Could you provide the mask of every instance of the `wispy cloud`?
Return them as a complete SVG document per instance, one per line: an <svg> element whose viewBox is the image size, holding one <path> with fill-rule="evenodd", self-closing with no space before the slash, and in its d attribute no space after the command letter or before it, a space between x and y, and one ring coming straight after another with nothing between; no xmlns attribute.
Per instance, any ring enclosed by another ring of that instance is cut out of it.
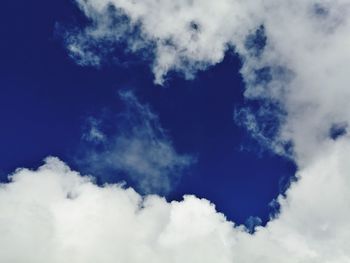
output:
<svg viewBox="0 0 350 263"><path fill-rule="evenodd" d="M127 175L131 181L135 184L137 189L143 193L154 193L165 194L169 193L179 180L181 175L195 162L196 158L190 155L182 155L177 153L170 138L161 126L158 116L152 111L148 105L141 104L132 91L123 91L119 93L121 99L125 106L125 110L112 120L108 118L108 126L113 126L113 120L118 127L107 133L104 129L106 120L102 117L98 119L92 117L88 118L86 128L82 138L86 142L83 151L84 155L80 160L80 164L89 168L91 172L99 174L103 176L107 173L111 174L121 172Z"/></svg>
<svg viewBox="0 0 350 263"><path fill-rule="evenodd" d="M241 72L246 84L245 97L251 100L266 101L270 105L276 105L284 114L280 129L272 139L280 152L284 144L294 144L295 157L300 160L310 158L329 137L329 131L335 123L349 123L348 104L349 93L347 88L349 61L350 54L346 48L348 42L349 26L349 4L347 0L327 1L303 0L282 2L274 0L264 1L240 1L222 0L217 3L209 0L203 1L178 1L173 3L153 0L138 2L118 0L94 0L82 1L76 1L93 25L82 31L81 37L86 40L104 43L114 37L110 43L115 45L121 41L127 41L134 44L129 51L138 52L146 45L155 58L152 67L156 82L161 84L168 72L174 70L182 72L186 77L193 77L196 71L205 69L209 66L221 62L227 50L232 47L242 59L243 65ZM106 18L110 20L123 18L122 29L111 24L106 26ZM95 46L95 54L105 50ZM138 31L130 37L125 31ZM265 108L259 111L260 116L268 112ZM262 122L267 118L263 117Z"/></svg>

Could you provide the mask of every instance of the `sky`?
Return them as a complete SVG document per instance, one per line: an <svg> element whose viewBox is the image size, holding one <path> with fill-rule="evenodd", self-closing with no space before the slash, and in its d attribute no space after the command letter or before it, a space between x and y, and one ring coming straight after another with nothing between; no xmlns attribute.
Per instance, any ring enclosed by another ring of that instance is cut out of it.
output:
<svg viewBox="0 0 350 263"><path fill-rule="evenodd" d="M5 1L1 7L0 78L0 117L2 121L0 132L0 244L0 262L126 262L184 262L350 262L350 226L347 219L350 215L349 168L347 159L350 149L350 143L347 131L349 119L349 60L350 2L346 0L243 1L239 0L187 0L167 1L95 0Z"/></svg>

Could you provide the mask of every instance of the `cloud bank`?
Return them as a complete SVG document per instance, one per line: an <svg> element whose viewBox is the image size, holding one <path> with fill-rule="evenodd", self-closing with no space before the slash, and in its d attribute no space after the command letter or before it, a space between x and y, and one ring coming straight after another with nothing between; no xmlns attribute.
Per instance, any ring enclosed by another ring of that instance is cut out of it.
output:
<svg viewBox="0 0 350 263"><path fill-rule="evenodd" d="M173 188L184 173L197 160L194 156L177 153L170 138L160 124L158 116L151 110L149 106L140 102L132 91L128 90L120 91L118 95L126 108L117 116L107 119L103 117L97 118L89 118L87 128L83 135L84 142L83 155L79 158L78 163L88 171L103 178L108 174L124 173L134 184L139 192L146 194L168 194ZM108 128L113 131L107 132Z"/></svg>
<svg viewBox="0 0 350 263"><path fill-rule="evenodd" d="M300 180L292 185L287 192L287 198L279 196L281 211L277 218L270 221L266 227L257 227L253 236L242 226L235 226L233 222L227 221L224 215L216 212L214 205L208 201L191 196L185 196L183 201L169 203L159 196L153 195L142 197L133 190L116 185L96 186L90 177L83 177L78 173L73 171L57 158L48 158L45 164L37 170L19 169L11 177L11 182L0 186L0 247L0 257L2 262L85 262L156 262L203 263L254 262L347 263L350 258L350 223L348 219L350 215L350 180L348 174L350 167L347 157L350 153L350 143L348 138L342 138L318 155L317 161L310 163L309 167L298 173Z"/></svg>

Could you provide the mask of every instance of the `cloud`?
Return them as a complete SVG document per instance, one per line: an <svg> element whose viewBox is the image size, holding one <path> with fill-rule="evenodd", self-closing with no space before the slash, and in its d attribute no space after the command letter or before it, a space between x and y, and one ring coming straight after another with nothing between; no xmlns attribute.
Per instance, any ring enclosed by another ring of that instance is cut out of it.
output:
<svg viewBox="0 0 350 263"><path fill-rule="evenodd" d="M69 53L74 57L78 57L78 61L91 61L91 64L96 64L96 58L90 59L92 50L98 50L92 54L99 54L101 58L105 57L105 49L101 50L98 45L102 43L108 43L115 46L125 42L126 52L140 52L147 57L154 56L154 62L152 66L156 83L162 84L167 71L175 70L183 73L185 77L192 78L197 70L201 70L210 65L220 62L232 43L240 41L249 30L254 30L255 24L250 22L251 4L240 1L223 0L215 3L209 0L203 1L191 1L183 0L174 2L150 0L145 1L103 0L76 0L77 4L85 14L91 24L78 34L74 32L67 35ZM86 56L83 54L86 49Z"/></svg>
<svg viewBox="0 0 350 263"><path fill-rule="evenodd" d="M143 198L134 191L117 185L98 187L87 177L82 177L56 159L48 159L46 164L35 171L20 169L12 177L12 182L0 186L0 248L0 258L5 262L145 262L225 262L346 263L350 261L350 205L350 187L349 172L350 138L346 131L350 120L350 93L349 84L350 5L348 0L230 1L192 0L167 1L149 0L139 1L117 0L76 0L91 24L81 33L67 37L71 54L85 63L100 64L102 56L98 47L103 43L110 47L122 42L127 43L129 53L147 50L155 57L152 66L156 83L162 84L167 73L172 70L182 72L186 78L194 77L195 72L220 62L229 48L233 47L243 62L241 72L246 85L245 97L249 100L257 100L263 107L253 112L246 109L242 111L249 129L254 133L261 133L261 122L266 124L266 114L272 114L278 118L279 129L270 134L268 140L275 150L292 144L292 155L299 167L296 182L292 182L290 188L274 202L274 207L279 207L281 212L264 227L254 225L255 231L229 223L208 201L188 195L183 201L168 203L157 195ZM162 150L162 141L149 144L136 143L142 147L155 144ZM133 132L134 135L148 138L151 133ZM128 168L138 170L138 162L132 162ZM136 147L131 153L144 153ZM276 107L281 114L274 115ZM120 157L127 163L128 158Z"/></svg>
<svg viewBox="0 0 350 263"><path fill-rule="evenodd" d="M97 262L142 262L146 259L150 262L162 262L166 261L175 262L202 262L202 255L206 256L207 262L212 262L230 252L222 242L233 230L230 223L225 221L224 216L215 212L214 206L207 201L198 199L192 196L185 197L184 201L168 203L162 198L158 196L148 196L143 198L132 189L125 189L117 185L108 185L101 187L94 185L90 177L82 177L56 158L48 158L45 164L36 171L24 169L18 169L11 177L12 183L1 185L0 192L0 245L5 249L1 249L0 254L1 261L6 262Z"/></svg>
<svg viewBox="0 0 350 263"><path fill-rule="evenodd" d="M189 167L195 163L196 159L194 156L177 153L170 138L159 122L158 116L152 111L148 105L141 104L132 91L123 91L119 93L121 99L125 106L125 110L115 118L116 128L114 128L109 117L108 122L102 117L98 119L90 117L83 137L85 141L83 149L83 156L78 160L81 167L87 167L87 171L99 175L103 178L107 173L110 174L121 172L127 175L130 180L136 185L137 190L143 193L151 193L166 194L170 192L172 188Z"/></svg>
<svg viewBox="0 0 350 263"><path fill-rule="evenodd" d="M334 125L346 125L350 119L348 106L349 92L347 85L348 79L347 68L350 54L346 47L349 40L349 1L267 1L265 6L264 19L264 24L267 41L262 54L258 59L247 55L242 71L247 87L245 94L248 99L268 100L278 105L285 114L280 120L280 130L274 140L281 144L290 142L293 144L294 156L300 167L307 165L319 151L329 143L330 137L330 131ZM258 81L262 79L254 73L260 69L267 69L269 76L268 81Z"/></svg>
<svg viewBox="0 0 350 263"><path fill-rule="evenodd" d="M329 130L335 123L349 123L349 92L347 88L350 53L347 48L349 41L349 4L347 0L309 0L285 1L281 2L276 0L258 1L223 0L214 2L209 0L178 1L174 2L150 0L145 1L109 0L76 0L78 5L92 24L81 33L82 39L102 43L114 36L112 43L116 44L125 41L135 43L128 50L132 52L140 52L145 45L154 58L152 66L156 83L162 84L167 73L173 70L181 72L188 78L194 77L195 72L221 62L227 50L233 48L241 58L243 63L241 71L246 87L245 95L248 100L267 101L270 106L279 107L283 113L280 117L280 131L272 138L278 152L286 145L293 144L295 157L301 163L309 159L329 137ZM106 16L110 19L123 17L122 29L110 23L106 26ZM131 37L125 31L124 27L139 32ZM79 46L79 41L74 43Z"/></svg>
<svg viewBox="0 0 350 263"><path fill-rule="evenodd" d="M278 198L280 206L280 214L269 222L266 227L256 226L254 234L248 234L251 230L228 221L223 214L216 212L215 206L208 201L191 196L185 196L183 201L175 201L168 203L165 199L155 195L142 197L130 188L126 189L119 185L107 185L100 187L94 184L92 179L73 171L57 158L48 158L43 166L37 170L19 169L9 177L11 182L0 186L0 247L0 257L2 262L33 262L37 263L68 262L123 262L127 263L152 262L215 262L220 263L237 262L258 263L256 262L345 263L350 261L350 224L348 219L350 215L349 168L350 138L344 137L329 145L324 152L320 152L314 162L298 173L299 181L292 184L286 195ZM252 224L259 225L256 218Z"/></svg>
<svg viewBox="0 0 350 263"><path fill-rule="evenodd" d="M87 124L85 128L86 129L83 134L82 137L83 140L97 144L105 142L106 138L106 136L101 130L100 126L102 125L102 121L92 117L89 117L87 121Z"/></svg>

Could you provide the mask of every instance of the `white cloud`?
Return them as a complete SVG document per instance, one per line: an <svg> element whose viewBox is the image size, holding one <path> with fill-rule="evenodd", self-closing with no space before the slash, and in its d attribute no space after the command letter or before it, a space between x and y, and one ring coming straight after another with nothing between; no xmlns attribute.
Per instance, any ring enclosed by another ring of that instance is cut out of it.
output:
<svg viewBox="0 0 350 263"><path fill-rule="evenodd" d="M347 48L350 42L349 31L350 4L348 0L315 0L279 1L275 0L261 1L222 0L218 1L200 0L158 1L154 0L140 1L118 0L76 0L79 5L94 26L87 28L83 38L103 42L106 36L116 36L115 42L128 41L138 47L155 46L153 70L156 83L162 83L167 72L171 70L177 70L192 78L195 72L222 61L226 51L231 45L243 60L243 66L241 72L246 83L246 98L269 100L279 106L287 117L281 119L281 131L274 140L276 145L292 141L296 156L300 164L310 158L323 142L327 140L331 126L338 123L346 123L350 120L348 103L350 96L347 86L350 53ZM247 40L263 24L266 37L266 46L257 53L253 51L251 43L247 44ZM112 7L129 19L123 20L122 29L112 25L106 26L105 17L114 17L110 11ZM125 33L125 24L129 28L138 28L139 34L130 35ZM257 72L263 69L268 78L263 81ZM131 51L140 50L132 47Z"/></svg>
<svg viewBox="0 0 350 263"><path fill-rule="evenodd" d="M104 132L103 125L107 121L102 118L98 120L94 118L88 118L88 128L83 135L83 139L88 142L87 147L82 148L84 155L79 161L82 166L88 167L88 170L98 174L103 177L107 173L112 174L118 172L126 173L129 178L135 183L138 190L143 193L150 193L167 194L172 190L172 186L176 184L181 175L194 163L196 158L190 155L182 155L177 153L170 138L159 122L158 116L152 111L148 105L141 104L132 91L121 91L119 95L126 108L115 120L118 126L115 132L108 135ZM113 126L109 117L107 126Z"/></svg>
<svg viewBox="0 0 350 263"><path fill-rule="evenodd" d="M169 203L159 196L147 196L143 198L132 189L125 189L117 185L95 186L89 177L82 177L56 158L48 158L45 164L37 170L19 169L11 177L11 183L0 185L0 257L2 262L33 262L37 263L68 262L122 262L129 263L150 262L213 263L240 262L253 263L262 262L273 263L277 262L296 263L347 263L350 259L350 223L348 219L350 215L350 194L349 163L346 158L350 153L350 138L345 137L331 143L306 169L299 172L299 181L293 184L287 192L287 198L279 197L282 212L265 227L258 227L254 235L250 235L244 228L226 220L223 214L218 213L209 201L191 196L186 196L183 201Z"/></svg>
<svg viewBox="0 0 350 263"><path fill-rule="evenodd" d="M257 22L250 19L252 5L245 1L238 1L224 0L220 1L200 0L159 1L153 0L142 1L108 0L76 0L79 6L91 21L92 26L88 27L80 34L73 34L67 39L70 39L68 47L73 56L79 56L79 60L88 61L91 56L89 44L112 42L127 42L128 51L149 50L156 47L151 51L155 57L153 68L156 83L163 83L165 74L171 70L176 70L181 72L190 79L197 70L204 69L208 66L219 62L223 59L225 52L232 43L241 41L249 30L253 30ZM88 50L86 58L82 50ZM95 64L96 59L92 59L91 64ZM119 23L114 23L117 18Z"/></svg>
<svg viewBox="0 0 350 263"><path fill-rule="evenodd" d="M264 52L258 61L250 58L246 59L242 72L247 82L246 97L267 98L265 99L276 101L287 114L282 121L281 131L276 140L283 141L291 141L294 145L295 156L300 166L306 165L318 151L322 150L322 145L328 143L330 130L333 125L348 123L350 121L348 100L350 95L347 87L350 52L346 47L350 40L349 35L349 12L349 1L267 1L264 21L267 37L267 45ZM265 85L255 85L252 72L260 67L270 67L272 81Z"/></svg>
<svg viewBox="0 0 350 263"><path fill-rule="evenodd" d="M150 262L177 262L185 260L192 262L202 262L203 254L211 262L230 253L222 242L233 230L230 225L221 214L217 214L209 202L189 196L182 202L167 203L164 199L157 196L148 196L144 199L131 189L124 189L117 185L110 185L100 188L93 184L88 177L82 177L77 173L72 171L56 158L49 158L44 166L35 171L23 169L17 171L12 177L12 183L0 186L0 243L1 247L0 256L2 262L107 262L142 262L146 260Z"/></svg>

